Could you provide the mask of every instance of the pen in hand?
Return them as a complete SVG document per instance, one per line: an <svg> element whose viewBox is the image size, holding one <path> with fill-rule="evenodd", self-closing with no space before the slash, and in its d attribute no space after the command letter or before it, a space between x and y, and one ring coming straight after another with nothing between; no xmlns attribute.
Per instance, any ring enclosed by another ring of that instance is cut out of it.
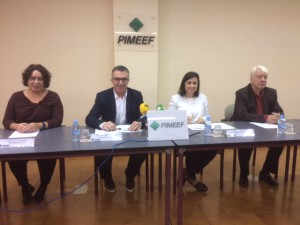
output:
<svg viewBox="0 0 300 225"><path fill-rule="evenodd" d="M272 123L276 124L280 116L280 113L274 112L271 113L272 117L271 116L272 120Z"/></svg>
<svg viewBox="0 0 300 225"><path fill-rule="evenodd" d="M280 113L272 112L272 115L276 115L280 116Z"/></svg>

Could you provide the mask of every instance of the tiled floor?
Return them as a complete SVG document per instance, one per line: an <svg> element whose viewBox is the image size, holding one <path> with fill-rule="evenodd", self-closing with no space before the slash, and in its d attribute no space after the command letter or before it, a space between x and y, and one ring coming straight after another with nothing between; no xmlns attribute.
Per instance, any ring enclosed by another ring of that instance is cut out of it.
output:
<svg viewBox="0 0 300 225"><path fill-rule="evenodd" d="M20 188L16 183L7 165L8 183L8 202L1 204L0 225L96 225L100 224L111 225L157 225L164 224L164 191L159 194L157 186L157 172L155 178L155 191L151 193L145 191L144 166L141 171L141 175L136 181L136 190L132 193L126 192L124 171L127 164L127 157L114 157L113 174L117 186L115 194L106 192L101 185L98 198L94 194L94 183L92 178L87 184L87 191L79 189L78 194L72 193L61 199L59 188L58 165L47 192L46 199L41 206L32 204L26 207L22 205ZM281 157L279 179L280 184L278 188L272 188L257 181L251 182L248 189L240 188L237 181L232 183L232 150L226 150L225 157L224 191L219 191L219 157L217 156L214 160L204 171L203 181L208 185L209 189L208 193L200 193L188 184L184 187L183 224L192 225L196 224L213 225L250 225L254 224L261 225L300 225L300 172L298 167L295 182L284 184L283 179L285 160L285 150ZM93 160L90 156L86 158L66 158L66 175L65 188L66 192L72 191L77 186L93 175ZM29 163L29 177L31 184L37 187L39 183L36 163L33 161ZM177 224L177 196L171 195L171 224ZM265 149L259 149L254 174L258 174L265 156ZM8 209L12 212L4 212Z"/></svg>

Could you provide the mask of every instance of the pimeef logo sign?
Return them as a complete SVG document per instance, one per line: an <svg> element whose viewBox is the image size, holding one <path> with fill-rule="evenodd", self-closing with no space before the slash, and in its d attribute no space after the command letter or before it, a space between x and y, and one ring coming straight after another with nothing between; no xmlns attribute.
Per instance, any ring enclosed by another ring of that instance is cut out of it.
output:
<svg viewBox="0 0 300 225"><path fill-rule="evenodd" d="M158 122L154 121L155 122L151 123L150 127L154 130L156 131L160 126L160 124Z"/></svg>
<svg viewBox="0 0 300 225"><path fill-rule="evenodd" d="M179 129L183 127L184 126L184 122L165 122L159 123L156 121L155 121L151 123L150 127L154 130L156 131L158 128L165 129L176 129L180 128Z"/></svg>
<svg viewBox="0 0 300 225"><path fill-rule="evenodd" d="M132 29L136 32L137 32L143 27L143 23L137 18L136 18L129 24Z"/></svg>
<svg viewBox="0 0 300 225"><path fill-rule="evenodd" d="M156 16L146 15L137 15L123 14L118 16L116 21L115 28L116 26L115 35L115 46L116 50L121 51L157 51L157 40L158 36L156 26L157 28L157 20Z"/></svg>

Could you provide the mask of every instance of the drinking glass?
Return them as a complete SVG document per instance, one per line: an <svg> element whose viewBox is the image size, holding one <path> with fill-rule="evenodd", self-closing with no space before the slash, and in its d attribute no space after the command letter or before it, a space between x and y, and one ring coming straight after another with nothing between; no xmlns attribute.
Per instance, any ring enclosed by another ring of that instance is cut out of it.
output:
<svg viewBox="0 0 300 225"><path fill-rule="evenodd" d="M82 129L81 134L81 139L90 139L90 134L89 129Z"/></svg>
<svg viewBox="0 0 300 225"><path fill-rule="evenodd" d="M216 124L214 127L213 132L213 136L218 136L216 137L221 136L222 136L222 129L221 125Z"/></svg>
<svg viewBox="0 0 300 225"><path fill-rule="evenodd" d="M294 134L293 125L292 123L286 123L286 128L284 133L287 134Z"/></svg>

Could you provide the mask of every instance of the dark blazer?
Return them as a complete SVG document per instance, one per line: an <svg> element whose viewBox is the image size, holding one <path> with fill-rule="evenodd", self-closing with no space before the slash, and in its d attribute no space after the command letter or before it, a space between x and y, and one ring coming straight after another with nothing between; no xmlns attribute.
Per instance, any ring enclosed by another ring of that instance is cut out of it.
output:
<svg viewBox="0 0 300 225"><path fill-rule="evenodd" d="M256 98L250 83L247 86L236 91L236 96L234 109L234 113L231 119L233 121L259 122L265 122L264 115L269 115L274 112L278 113L283 114L283 110L279 104L277 100L277 94L276 90L268 87L264 87L264 93L262 98L263 110L263 114L257 114L257 109Z"/></svg>
<svg viewBox="0 0 300 225"><path fill-rule="evenodd" d="M115 123L116 117L116 105L114 95L113 88L111 88L98 93L97 93L95 102L92 108L87 116L85 120L87 126L99 129L100 124L104 122L111 121ZM126 124L130 124L134 121L138 121L141 116L139 107L143 102L143 98L141 92L127 87L126 111Z"/></svg>

